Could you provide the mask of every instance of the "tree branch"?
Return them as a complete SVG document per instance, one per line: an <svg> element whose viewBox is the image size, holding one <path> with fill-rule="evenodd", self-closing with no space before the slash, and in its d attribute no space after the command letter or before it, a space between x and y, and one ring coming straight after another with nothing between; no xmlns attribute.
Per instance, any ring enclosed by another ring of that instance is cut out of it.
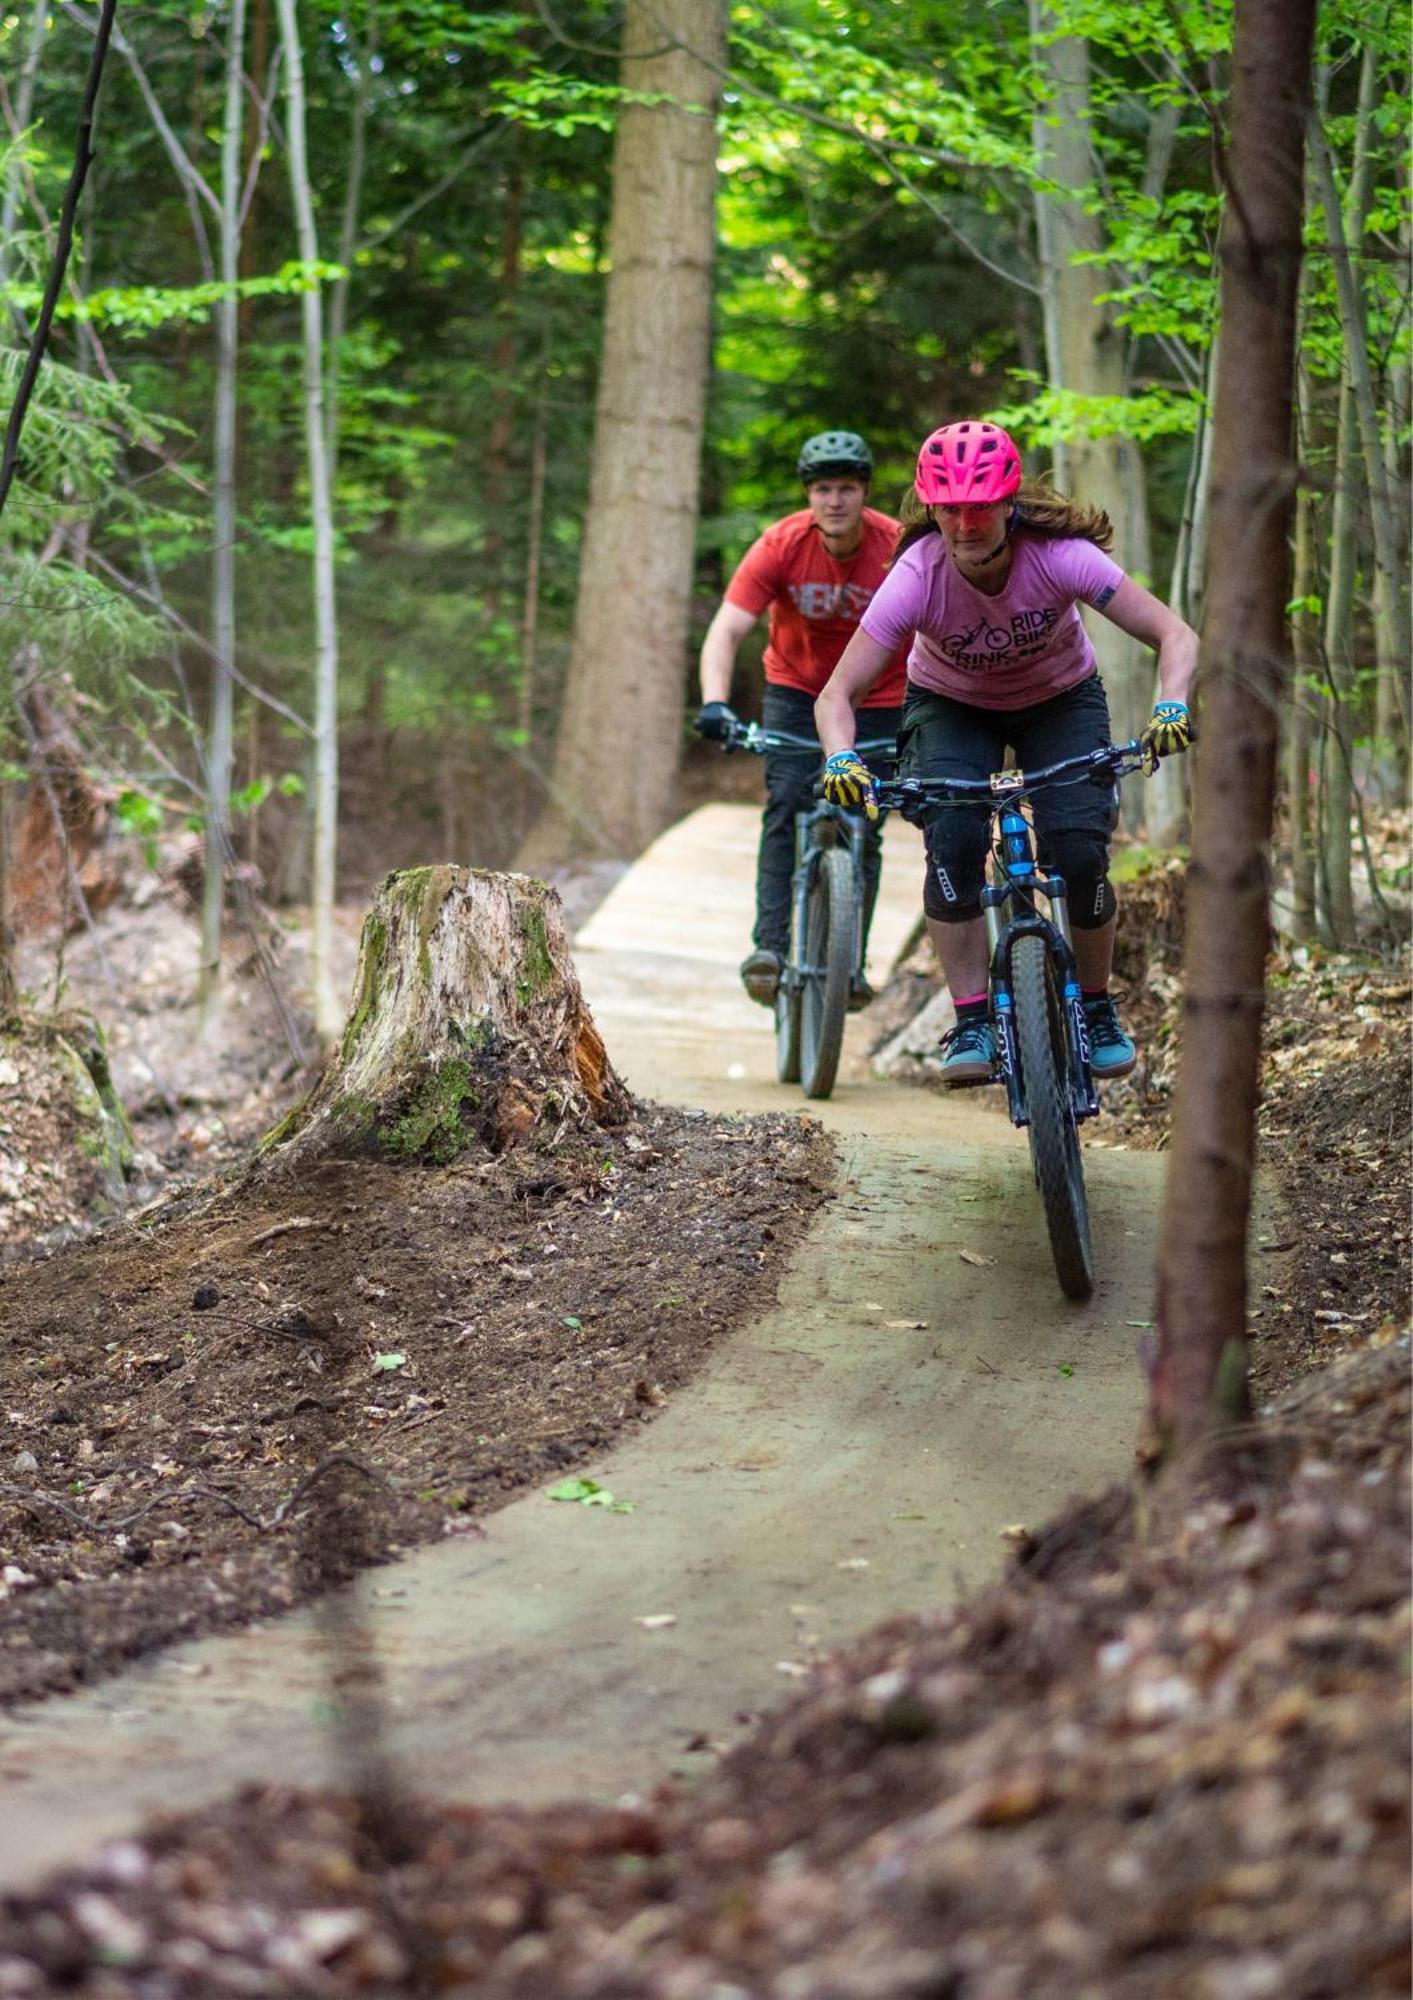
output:
<svg viewBox="0 0 1413 2000"><path fill-rule="evenodd" d="M75 158L60 214L57 245L26 361L9 415L0 462L0 514L3 510L16 474L21 431L45 353L72 246L78 204L93 156L91 141L95 113L117 0L103 0L80 115Z"/></svg>

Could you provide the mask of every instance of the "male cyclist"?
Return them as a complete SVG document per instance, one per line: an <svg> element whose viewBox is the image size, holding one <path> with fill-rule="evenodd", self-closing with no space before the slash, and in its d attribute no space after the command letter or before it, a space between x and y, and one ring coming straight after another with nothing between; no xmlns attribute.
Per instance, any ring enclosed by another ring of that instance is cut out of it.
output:
<svg viewBox="0 0 1413 2000"><path fill-rule="evenodd" d="M850 431L830 430L808 438L796 463L807 505L769 526L742 559L706 634L700 656L701 708L694 725L702 736L722 740L736 718L729 704L737 648L763 611L769 611L762 718L765 728L818 741L813 707L885 574L899 524L866 504L874 461L863 439ZM789 942L795 815L810 804L821 758L812 751L775 750L765 756L767 797L759 851L754 948L740 966L750 998L771 1006ZM901 717L907 645L895 646L863 701L863 737L894 737ZM866 845L865 937L877 891L881 862L880 829L871 822ZM851 990L850 1007L862 1007L873 995L862 977ZM891 771L891 757L872 761L879 776Z"/></svg>

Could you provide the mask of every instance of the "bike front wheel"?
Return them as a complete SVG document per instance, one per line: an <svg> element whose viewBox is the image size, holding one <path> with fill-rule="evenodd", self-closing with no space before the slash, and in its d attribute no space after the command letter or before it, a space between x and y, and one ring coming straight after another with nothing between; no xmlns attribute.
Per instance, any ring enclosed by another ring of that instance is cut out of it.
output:
<svg viewBox="0 0 1413 2000"><path fill-rule="evenodd" d="M1044 1208L1053 1257L1062 1292L1074 1301L1090 1298L1094 1283L1093 1251L1081 1151L1071 1092L1069 1043L1054 963L1041 936L1018 938L1010 955L1016 1034L1026 1106L1031 1153Z"/></svg>
<svg viewBox="0 0 1413 2000"><path fill-rule="evenodd" d="M835 1082L842 1045L859 920L859 893L851 858L842 847L830 847L821 851L806 905L805 967L800 999L800 1040L801 1078L806 1096L816 1099L828 1098Z"/></svg>

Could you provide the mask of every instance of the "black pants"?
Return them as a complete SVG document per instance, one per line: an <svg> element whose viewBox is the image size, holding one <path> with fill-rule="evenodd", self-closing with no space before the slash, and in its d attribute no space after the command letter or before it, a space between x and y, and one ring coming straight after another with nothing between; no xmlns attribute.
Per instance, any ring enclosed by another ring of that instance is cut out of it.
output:
<svg viewBox="0 0 1413 2000"><path fill-rule="evenodd" d="M1023 710L986 710L913 686L909 688L899 735L899 764L904 776L983 778L1002 768L1008 746L1021 769L1040 767L1110 743L1109 714L1102 682L1094 674L1074 688ZM1116 786L1080 781L1042 789L1035 797L1033 811L1038 857L1066 880L1071 924L1077 929L1101 928L1115 912L1115 897L1108 879L1108 849L1116 818ZM930 919L963 923L979 915L990 823L987 805L939 805L924 825L927 853L923 908Z"/></svg>
<svg viewBox="0 0 1413 2000"><path fill-rule="evenodd" d="M790 888L794 865L794 821L797 813L811 806L821 761L818 751L771 751L765 758L767 801L762 822L757 881L757 919L752 938L756 946L787 955L790 929ZM767 683L761 716L764 728L817 740L812 697L798 690ZM864 936L865 944L880 879L882 819L869 825L865 841L865 891ZM860 709L857 716L859 742L895 737L903 711L892 706ZM871 755L865 760L876 776L891 776L895 759L892 753Z"/></svg>

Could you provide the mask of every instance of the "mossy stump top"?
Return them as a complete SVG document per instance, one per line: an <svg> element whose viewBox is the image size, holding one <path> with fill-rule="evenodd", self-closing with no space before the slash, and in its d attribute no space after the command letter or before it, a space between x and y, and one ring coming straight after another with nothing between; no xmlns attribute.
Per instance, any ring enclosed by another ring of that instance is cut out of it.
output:
<svg viewBox="0 0 1413 2000"><path fill-rule="evenodd" d="M534 878L440 865L395 872L383 880L364 924L350 1010L341 1040L313 1091L263 1142L262 1157L272 1167L318 1155L366 1154L444 1164L470 1148L502 1151L542 1122L610 1125L626 1118L630 1101L608 1060L575 974L558 895Z"/></svg>

